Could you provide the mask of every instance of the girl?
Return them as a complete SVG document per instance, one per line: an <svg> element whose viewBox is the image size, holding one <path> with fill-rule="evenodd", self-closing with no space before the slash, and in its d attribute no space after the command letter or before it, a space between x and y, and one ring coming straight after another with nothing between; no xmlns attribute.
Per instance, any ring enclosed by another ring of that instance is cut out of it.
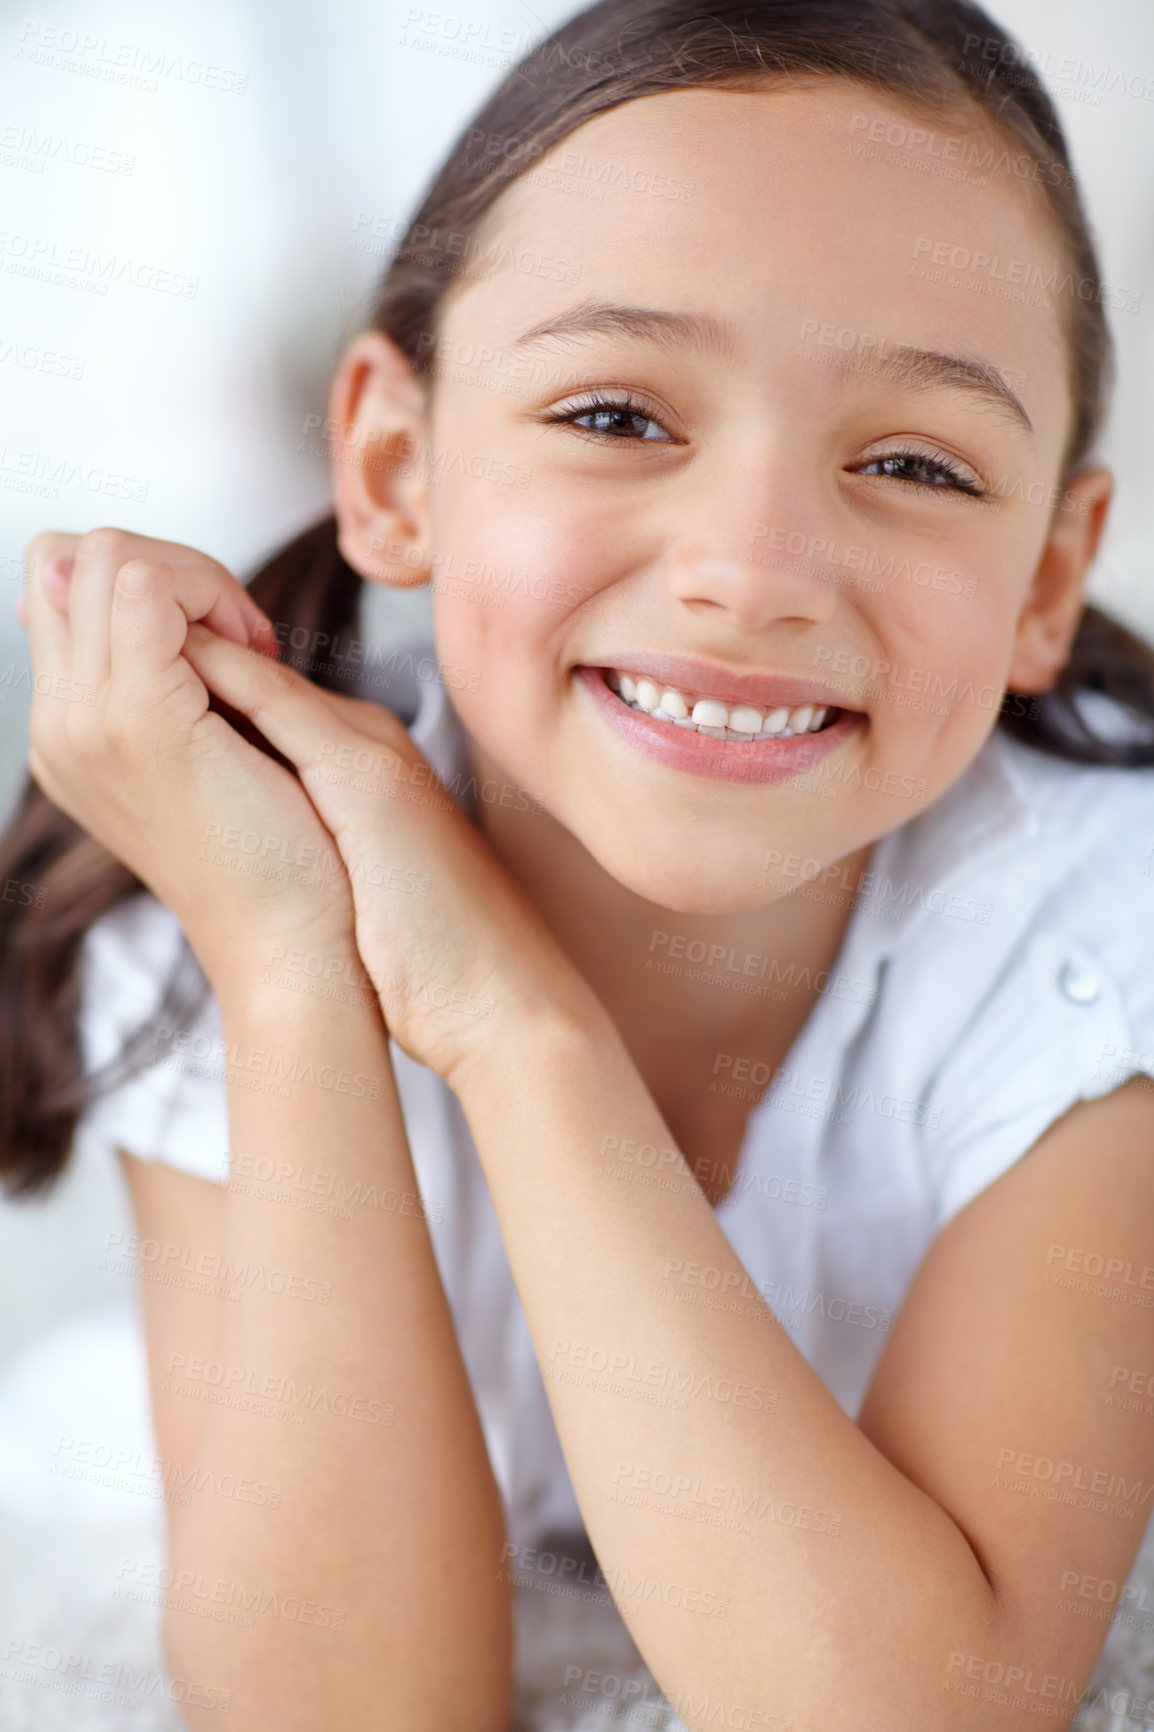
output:
<svg viewBox="0 0 1154 1732"><path fill-rule="evenodd" d="M165 1626L169 1664L206 1692L184 1709L196 1732L227 1702L236 1727L500 1728L510 1723L514 1587L611 1595L662 1696L687 1727L986 1728L1072 1720L1104 1642L1086 1595L1128 1579L1154 1497L1153 980L1151 656L1082 599L1111 487L1091 460L1108 354L1102 288L1057 119L1008 38L965 0L608 1L563 27L506 80L437 177L331 390L335 513L242 587L205 554L108 529L33 542L27 615L36 670L30 793L10 839L6 874L45 887L44 910L10 908L5 1158L15 1191L50 1182L79 1134L122 1153L141 1232L194 1278L143 1284L158 1448L173 1485L169 1564L190 1587ZM356 624L363 584L432 583L435 641L378 655ZM603 1676L572 1650L557 1659L548 1709L557 1725ZM180 1007L182 933L212 991L199 1013ZM280 1503L223 1494L224 1481L281 1487ZM112 1093L87 1082L126 1046Z"/></svg>

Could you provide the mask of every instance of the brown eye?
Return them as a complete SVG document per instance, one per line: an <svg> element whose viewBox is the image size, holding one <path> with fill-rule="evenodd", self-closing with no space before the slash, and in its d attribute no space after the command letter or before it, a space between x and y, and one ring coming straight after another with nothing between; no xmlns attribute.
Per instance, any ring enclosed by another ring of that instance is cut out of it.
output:
<svg viewBox="0 0 1154 1732"><path fill-rule="evenodd" d="M672 442L664 427L641 405L630 399L595 398L548 416L549 423L571 425L592 438L615 442Z"/></svg>
<svg viewBox="0 0 1154 1732"><path fill-rule="evenodd" d="M932 456L925 453L912 451L894 451L872 459L853 471L860 474L874 474L908 483L935 491L957 491L976 497L984 497L984 490L965 473L956 467L944 455Z"/></svg>

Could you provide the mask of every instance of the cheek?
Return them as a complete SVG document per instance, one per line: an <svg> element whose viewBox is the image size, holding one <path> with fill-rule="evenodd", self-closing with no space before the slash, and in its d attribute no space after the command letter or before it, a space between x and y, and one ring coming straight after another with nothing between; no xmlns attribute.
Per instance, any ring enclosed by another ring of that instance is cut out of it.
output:
<svg viewBox="0 0 1154 1732"><path fill-rule="evenodd" d="M573 613L616 582L636 555L604 515L590 512L587 489L555 483L530 471L527 486L445 478L431 503L434 559L434 620L443 656L452 647L456 656L473 664L479 657L514 680L532 675L535 652L549 657L550 646L561 642Z"/></svg>
<svg viewBox="0 0 1154 1732"><path fill-rule="evenodd" d="M902 585L906 592L899 605L890 605L878 632L889 667L869 681L873 698L872 719L883 759L926 781L933 799L965 769L997 723L1005 687L1013 635L1015 578L989 561L979 568L967 567L977 578L976 594L952 594Z"/></svg>

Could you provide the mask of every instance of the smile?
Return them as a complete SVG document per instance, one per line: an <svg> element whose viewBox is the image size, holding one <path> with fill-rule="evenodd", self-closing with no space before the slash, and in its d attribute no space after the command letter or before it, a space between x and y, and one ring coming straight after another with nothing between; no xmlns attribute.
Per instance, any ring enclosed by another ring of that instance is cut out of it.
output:
<svg viewBox="0 0 1154 1732"><path fill-rule="evenodd" d="M577 684L586 691L608 728L634 750L664 767L715 780L764 784L789 780L813 771L867 724L863 713L813 701L796 701L806 695L799 691L791 704L728 700L674 686L627 669L581 665L572 670Z"/></svg>
<svg viewBox="0 0 1154 1732"><path fill-rule="evenodd" d="M713 738L747 744L759 739L776 738L783 739L820 731L834 724L842 712L835 708L807 704L794 706L780 705L768 710L745 703L730 704L709 696L688 694L645 677L618 670L607 670L607 684L629 707L663 722Z"/></svg>

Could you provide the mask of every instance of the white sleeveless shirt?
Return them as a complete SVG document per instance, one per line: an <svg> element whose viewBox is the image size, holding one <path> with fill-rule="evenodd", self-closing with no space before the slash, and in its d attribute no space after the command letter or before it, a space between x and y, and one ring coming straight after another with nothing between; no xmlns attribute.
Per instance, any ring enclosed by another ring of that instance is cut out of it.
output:
<svg viewBox="0 0 1154 1732"><path fill-rule="evenodd" d="M932 1238L953 1215L1019 1159L1074 1102L1106 1095L1138 1072L1154 1079L1154 771L1085 768L1039 754L996 730L959 781L877 844L837 958L779 1071L723 1066L716 1083L754 1098L733 1186L715 1213L751 1279L848 1415L855 1418L892 1321ZM436 1255L516 1546L583 1525L479 1160L461 1107L443 1081L390 1043L403 1113ZM77 1131L77 1144L110 1160L117 1148L222 1183L229 1175L224 1045L215 1001L181 1029L155 1027L164 983L180 964L197 974L174 916L144 892L100 920L86 937L80 1038L87 1072L107 1064L136 1029L153 1027L153 1063L88 1106ZM476 811L462 728L450 703L431 641L422 637L388 653L387 700L466 812ZM644 1150L632 1155L637 1183L646 1183ZM694 967L664 954L662 966Z"/></svg>

